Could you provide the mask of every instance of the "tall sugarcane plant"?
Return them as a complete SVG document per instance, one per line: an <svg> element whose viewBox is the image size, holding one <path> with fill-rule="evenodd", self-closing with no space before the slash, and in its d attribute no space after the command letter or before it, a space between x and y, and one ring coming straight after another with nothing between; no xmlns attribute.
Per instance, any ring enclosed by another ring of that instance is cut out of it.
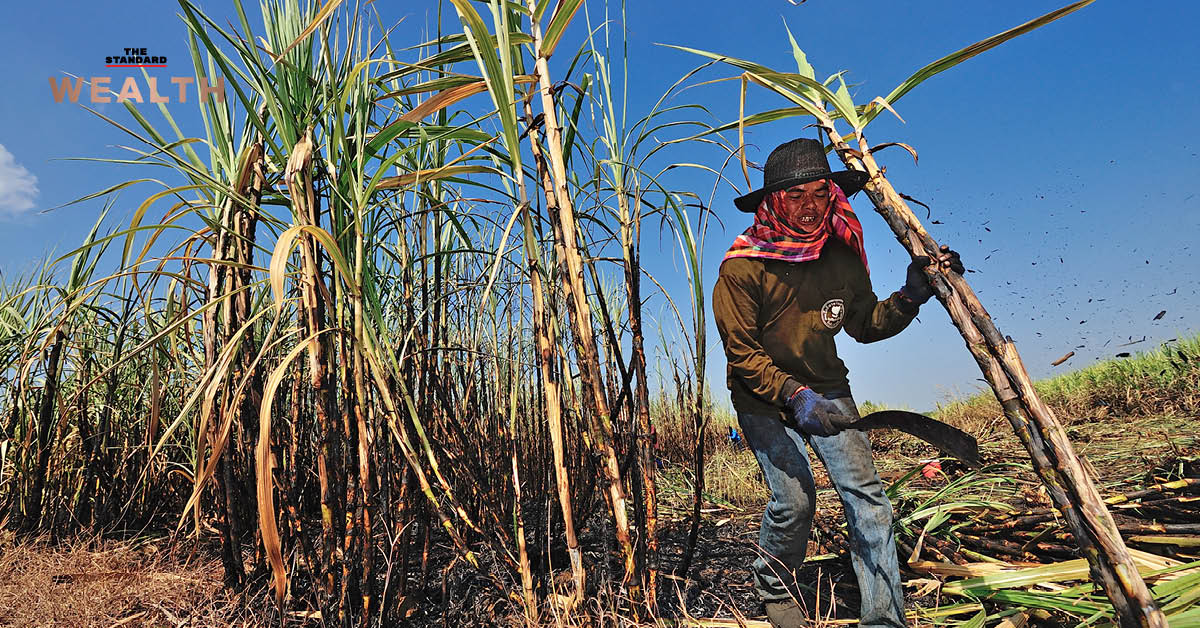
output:
<svg viewBox="0 0 1200 628"><path fill-rule="evenodd" d="M1144 583L1103 501L1050 408L1040 400L1012 341L1001 334L963 276L932 266L926 270L935 293L949 314L998 399L1012 427L1029 452L1035 470L1042 479L1060 513L1066 518L1082 551L1090 563L1092 579L1104 589L1122 626L1166 626L1166 621ZM797 116L811 116L829 140L829 147L847 167L869 174L865 192L904 248L913 256L936 255L939 247L885 176L874 154L891 143L870 147L863 129L885 110L895 113L893 107L905 94L925 80L976 55L1088 5L1094 0L1085 0L1067 6L927 64L887 95L856 106L840 72L820 81L804 52L788 32L796 64L796 72L780 72L759 64L699 50L684 49L741 69L743 114L724 130L738 129L740 139L746 126ZM794 106L750 115L744 113L745 89L752 82L788 100ZM741 160L749 183L744 151Z"/></svg>
<svg viewBox="0 0 1200 628"><path fill-rule="evenodd" d="M643 312L646 270L639 261L643 216L658 213L688 258L692 320L678 316L682 332L704 330L695 215L661 180L673 164L662 163L652 134L700 123L660 123L664 99L629 125L612 77L612 48L587 37L562 70L550 62L583 2L450 2L463 28L423 34L417 46L397 46L361 7L293 0L265 0L257 29L238 0L233 22L210 18L194 1L179 2L195 78L225 83L224 99L209 96L196 103L204 132L192 137L166 104L154 111L124 102L129 122L93 112L128 135L130 156L95 161L167 174L124 181L76 202L114 205L135 186L155 188L106 234L101 221L83 245L59 261L74 263L63 290L48 276L0 295L5 358L2 472L4 507L29 530L130 527L167 523L216 541L230 587L267 587L280 613L301 610L340 625L393 624L417 610L435 578L432 548L448 544L462 564L523 611L527 621L590 612L585 600L600 595L642 617L654 611L657 559L656 488ZM619 560L584 561L588 543L613 547ZM703 374L703 338L689 347L694 373ZM702 424L703 384L690 404ZM564 539L566 560L546 548Z"/></svg>

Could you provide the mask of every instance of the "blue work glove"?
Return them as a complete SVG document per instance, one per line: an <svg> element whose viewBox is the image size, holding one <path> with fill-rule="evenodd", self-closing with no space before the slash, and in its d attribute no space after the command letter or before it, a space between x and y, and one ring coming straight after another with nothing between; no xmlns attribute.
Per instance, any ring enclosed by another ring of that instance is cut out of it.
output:
<svg viewBox="0 0 1200 628"><path fill-rule="evenodd" d="M839 403L840 400L830 400L808 387L801 387L787 400L786 405L790 416L796 423L799 430L807 434L817 436L832 436L849 427L859 419L857 412L852 403Z"/></svg>
<svg viewBox="0 0 1200 628"><path fill-rule="evenodd" d="M925 304L935 293L924 271L933 261L929 256L918 256L907 266L906 282L900 291L903 295L918 305ZM965 270L958 253L950 249L947 245L942 245L938 260L943 270L952 270L961 275Z"/></svg>

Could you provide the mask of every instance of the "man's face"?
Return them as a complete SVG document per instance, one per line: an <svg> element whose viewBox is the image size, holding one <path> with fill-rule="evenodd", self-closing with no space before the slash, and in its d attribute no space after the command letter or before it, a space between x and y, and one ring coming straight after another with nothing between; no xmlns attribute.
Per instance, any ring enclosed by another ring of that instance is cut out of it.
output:
<svg viewBox="0 0 1200 628"><path fill-rule="evenodd" d="M782 216L790 226L806 234L814 232L822 227L831 204L831 198L828 180L822 179L788 188L783 198Z"/></svg>

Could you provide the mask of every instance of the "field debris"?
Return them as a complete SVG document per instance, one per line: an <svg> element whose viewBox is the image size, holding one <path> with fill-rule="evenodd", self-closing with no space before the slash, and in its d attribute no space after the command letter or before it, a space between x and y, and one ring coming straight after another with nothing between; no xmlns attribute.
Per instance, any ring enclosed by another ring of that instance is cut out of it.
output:
<svg viewBox="0 0 1200 628"><path fill-rule="evenodd" d="M1058 366L1064 363L1076 354L1074 351L1070 351L1058 359L1051 362L1051 366Z"/></svg>

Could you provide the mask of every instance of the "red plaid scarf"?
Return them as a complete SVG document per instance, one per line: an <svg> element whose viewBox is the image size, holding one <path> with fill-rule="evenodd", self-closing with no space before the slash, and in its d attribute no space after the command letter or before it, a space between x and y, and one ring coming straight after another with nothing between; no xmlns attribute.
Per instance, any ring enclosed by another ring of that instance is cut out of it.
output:
<svg viewBox="0 0 1200 628"><path fill-rule="evenodd" d="M858 253L869 273L863 242L862 227L842 190L832 181L828 181L834 200L821 229L808 234L792 228L785 219L775 208L781 207L786 190L781 190L765 195L756 212L754 222L745 232L738 236L724 258L746 257L769 259L792 262L803 262L817 259L831 232Z"/></svg>

